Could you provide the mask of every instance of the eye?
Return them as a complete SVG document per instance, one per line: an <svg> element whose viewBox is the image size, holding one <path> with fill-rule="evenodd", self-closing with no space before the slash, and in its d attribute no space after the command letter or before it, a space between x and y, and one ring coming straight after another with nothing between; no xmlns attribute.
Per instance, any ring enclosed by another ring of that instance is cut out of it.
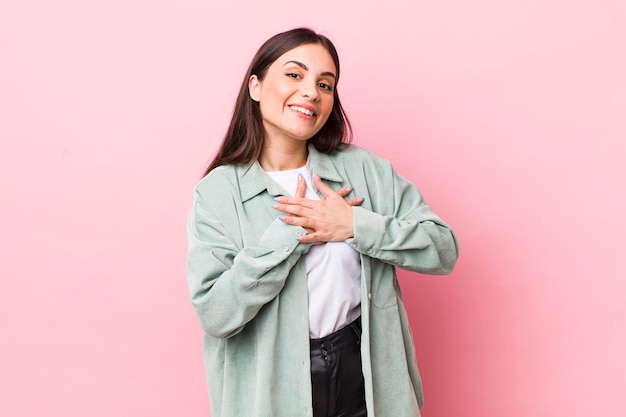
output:
<svg viewBox="0 0 626 417"><path fill-rule="evenodd" d="M318 86L319 87L325 90L329 91L333 91L333 87L330 85L319 81Z"/></svg>
<svg viewBox="0 0 626 417"><path fill-rule="evenodd" d="M296 73L287 73L286 76L294 79L298 79L301 78L300 74Z"/></svg>

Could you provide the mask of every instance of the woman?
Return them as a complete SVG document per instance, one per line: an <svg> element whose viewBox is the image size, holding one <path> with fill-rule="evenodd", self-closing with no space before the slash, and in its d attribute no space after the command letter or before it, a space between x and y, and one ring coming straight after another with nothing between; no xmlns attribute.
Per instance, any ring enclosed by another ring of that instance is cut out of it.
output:
<svg viewBox="0 0 626 417"><path fill-rule="evenodd" d="M351 131L336 91L340 73L338 56L330 40L308 29L295 29L271 37L257 52L248 70L237 99L231 124L219 151L196 188L188 226L189 243L187 277L191 298L204 332L204 353L212 417L266 417L325 416L416 417L422 404L422 391L410 329L397 281L395 267L431 274L449 274L457 259L457 245L453 232L426 204L417 189L393 170L389 162L349 143Z"/></svg>

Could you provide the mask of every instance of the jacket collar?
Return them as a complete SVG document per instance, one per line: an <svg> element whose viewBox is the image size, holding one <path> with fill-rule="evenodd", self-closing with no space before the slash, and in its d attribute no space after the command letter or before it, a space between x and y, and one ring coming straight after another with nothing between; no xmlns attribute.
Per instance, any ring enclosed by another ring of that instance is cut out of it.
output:
<svg viewBox="0 0 626 417"><path fill-rule="evenodd" d="M236 168L239 181L242 202L246 201L266 190L273 196L283 195L284 191L261 167L257 160L249 167L246 165L238 165ZM339 182L344 181L332 161L329 155L317 151L313 145L309 143L308 148L309 156L313 173L317 173L324 181Z"/></svg>

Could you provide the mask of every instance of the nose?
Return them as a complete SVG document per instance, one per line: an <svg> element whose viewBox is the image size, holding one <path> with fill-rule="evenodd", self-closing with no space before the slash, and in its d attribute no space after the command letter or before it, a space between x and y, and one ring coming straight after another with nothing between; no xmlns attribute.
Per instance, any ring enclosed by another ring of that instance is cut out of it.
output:
<svg viewBox="0 0 626 417"><path fill-rule="evenodd" d="M308 98L313 101L317 101L319 98L319 94L316 81L310 81L308 82L303 82L301 86L300 93L302 96Z"/></svg>

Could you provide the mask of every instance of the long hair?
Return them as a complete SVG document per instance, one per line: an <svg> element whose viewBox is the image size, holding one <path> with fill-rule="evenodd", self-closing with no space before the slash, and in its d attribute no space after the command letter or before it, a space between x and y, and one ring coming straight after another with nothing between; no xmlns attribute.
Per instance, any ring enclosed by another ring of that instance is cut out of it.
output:
<svg viewBox="0 0 626 417"><path fill-rule="evenodd" d="M270 65L283 54L303 44L320 44L330 53L336 67L338 83L340 70L338 54L332 42L326 37L306 28L299 28L277 34L266 41L256 53L245 75L234 107L233 114L228 130L216 155L203 174L204 177L217 166L232 164L251 164L258 159L262 150L264 138L264 132L259 104L250 97L248 89L249 78L253 75L257 76L259 80L263 80ZM340 102L336 86L335 85L333 107L328 119L318 133L308 140L319 151L323 153L331 153L339 148L341 144L352 142L352 128Z"/></svg>

